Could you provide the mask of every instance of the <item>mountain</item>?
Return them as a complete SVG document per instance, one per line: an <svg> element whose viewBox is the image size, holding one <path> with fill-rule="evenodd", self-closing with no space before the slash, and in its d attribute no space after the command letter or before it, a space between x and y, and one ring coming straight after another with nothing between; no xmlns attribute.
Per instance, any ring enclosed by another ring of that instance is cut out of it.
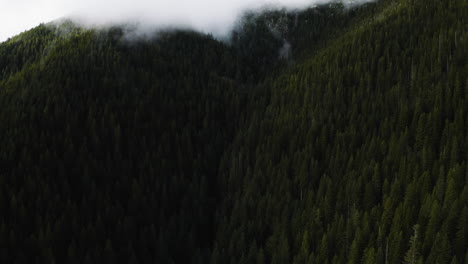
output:
<svg viewBox="0 0 468 264"><path fill-rule="evenodd" d="M42 25L0 44L0 263L384 263L468 263L468 99L466 4L456 0L381 0L352 8L336 2L299 11L273 10L258 14L246 13L227 41L220 41L211 36L187 30L160 31L152 37L138 37L131 27L120 26L104 29L83 29L69 21Z"/></svg>

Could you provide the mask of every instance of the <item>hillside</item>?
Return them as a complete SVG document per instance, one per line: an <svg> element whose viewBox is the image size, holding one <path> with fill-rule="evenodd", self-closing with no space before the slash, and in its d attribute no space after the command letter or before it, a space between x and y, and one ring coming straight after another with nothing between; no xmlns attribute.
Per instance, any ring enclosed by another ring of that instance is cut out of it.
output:
<svg viewBox="0 0 468 264"><path fill-rule="evenodd" d="M381 0L349 9L338 3L323 5L298 12L281 10L245 15L227 43L210 36L186 30L161 31L151 38L129 38L129 28L119 27L97 30L83 29L68 21L40 26L0 44L0 263L7 263L386 263L468 264L468 127L467 6L463 1Z"/></svg>

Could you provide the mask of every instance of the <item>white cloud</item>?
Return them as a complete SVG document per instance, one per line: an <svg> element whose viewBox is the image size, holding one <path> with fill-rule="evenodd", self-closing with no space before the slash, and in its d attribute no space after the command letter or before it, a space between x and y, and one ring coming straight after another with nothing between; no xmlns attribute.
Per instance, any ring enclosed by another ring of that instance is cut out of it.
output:
<svg viewBox="0 0 468 264"><path fill-rule="evenodd" d="M218 34L227 32L241 12L247 9L254 9L270 5L292 8L302 8L320 2L324 2L328 0L0 0L0 41L4 41L9 37L36 26L41 23L46 23L62 17L74 17L89 25L99 25L113 23L123 23L131 21L153 26L179 25L190 26L198 30Z"/></svg>

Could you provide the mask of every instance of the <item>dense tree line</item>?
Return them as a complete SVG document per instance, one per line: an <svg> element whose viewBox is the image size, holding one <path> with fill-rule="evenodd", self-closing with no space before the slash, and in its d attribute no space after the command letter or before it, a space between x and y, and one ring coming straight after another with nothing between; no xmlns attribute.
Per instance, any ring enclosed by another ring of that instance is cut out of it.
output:
<svg viewBox="0 0 468 264"><path fill-rule="evenodd" d="M232 147L223 157L219 179L226 199L218 213L218 227L212 263L466 263L468 250L466 245L468 221L466 217L468 200L467 167L467 101L466 34L463 15L468 10L455 1L412 1L406 4L398 1L386 1L375 7L380 12L351 26L346 33L329 42L311 58L261 85L270 93L264 104L258 104L250 119L238 133Z"/></svg>
<svg viewBox="0 0 468 264"><path fill-rule="evenodd" d="M468 102L466 6L462 1L383 0L350 9L339 2L296 12L282 10L246 14L227 41L221 42L208 35L183 30L158 32L154 37L128 40L128 28L118 27L101 30L83 30L67 21L60 24L42 25L0 44L0 263L367 263L468 263ZM278 53L285 41L292 44L292 57L284 59Z"/></svg>
<svg viewBox="0 0 468 264"><path fill-rule="evenodd" d="M222 44L210 38L191 32L163 33L153 42L130 43L120 42L123 33L119 28L105 32L77 32L63 40L58 41L52 52L4 81L1 99L2 138L1 142L2 180L1 184L2 238L2 257L5 263L15 260L26 263L40 261L61 263L66 260L114 263L119 260L126 264L129 260L150 262L172 258L178 262L186 262L194 256L205 259L211 244L212 222L216 193L214 177L219 159L235 130L230 120L242 102L234 82L230 77L232 56Z"/></svg>

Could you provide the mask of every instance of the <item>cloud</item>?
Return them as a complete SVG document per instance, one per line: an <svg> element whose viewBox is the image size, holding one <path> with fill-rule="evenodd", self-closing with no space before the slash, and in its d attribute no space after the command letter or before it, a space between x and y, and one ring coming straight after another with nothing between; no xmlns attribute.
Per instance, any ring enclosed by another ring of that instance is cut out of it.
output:
<svg viewBox="0 0 468 264"><path fill-rule="evenodd" d="M202 32L217 34L225 34L230 30L241 13L248 9L256 9L267 6L284 7L291 9L298 9L328 1L326 0L195 0L72 0L0 0L0 41L4 41L9 37L36 26L41 23L46 23L61 18L73 18L86 25L97 25L120 24L130 22L136 22L143 25L155 27L174 26L180 26L189 27Z"/></svg>

